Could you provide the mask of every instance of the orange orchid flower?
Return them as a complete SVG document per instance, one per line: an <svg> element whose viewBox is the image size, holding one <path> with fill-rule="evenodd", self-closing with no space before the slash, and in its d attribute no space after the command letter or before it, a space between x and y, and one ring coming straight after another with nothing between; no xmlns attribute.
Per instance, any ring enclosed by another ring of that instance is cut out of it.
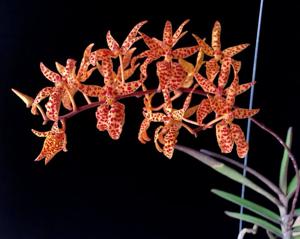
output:
<svg viewBox="0 0 300 239"><path fill-rule="evenodd" d="M222 51L221 48L221 42L220 38L221 34L221 24L217 21L216 21L213 28L212 33L212 35L211 46L210 46L203 40L197 36L198 35L193 34L194 37L197 41L199 45L206 55L213 57L213 58L209 60L206 64L206 74L209 80L212 81L214 80L220 69L218 62L222 62L222 66L224 61L227 61L226 66L228 69L228 71L223 70L223 72L228 72L229 75L230 66L230 64L228 68L228 61L235 69L235 65L240 65L240 62L233 59L231 58L235 55L242 51L250 45L248 44L242 44L235 46L227 48L226 49ZM225 87L226 82L219 82L219 85L223 85L223 83Z"/></svg>
<svg viewBox="0 0 300 239"><path fill-rule="evenodd" d="M218 122L216 125L216 131L217 141L222 153L230 153L232 150L235 143L237 149L237 153L240 158L244 158L248 151L248 143L247 143L243 132L239 126L232 121L235 119L243 119L251 117L258 113L259 109L247 109L234 107L235 98L238 87L238 81L236 77L228 89L228 93L225 99L223 96L218 95L212 96L214 97L208 95L208 101L210 105L210 110L206 100L202 107L206 109L206 111L214 111L217 117L204 127L208 127L214 123Z"/></svg>
<svg viewBox="0 0 300 239"><path fill-rule="evenodd" d="M40 137L44 137L46 138L44 142L43 147L40 153L36 159L35 160L35 161L39 161L45 158L45 165L58 153L63 150L65 153L67 150L66 146L67 144L67 138L65 132L65 125L63 121L62 124L62 128L59 128L57 120L53 125L50 131L42 132L35 130L32 129L32 131L36 136Z"/></svg>
<svg viewBox="0 0 300 239"><path fill-rule="evenodd" d="M45 105L46 109L46 114L49 119L53 121L57 121L59 113L61 102L65 108L69 110L76 110L76 104L73 97L77 91L76 83L77 81L84 82L92 73L96 68L87 69L90 66L89 59L93 45L94 44L90 44L86 49L83 56L80 67L76 75L76 61L73 59L68 59L65 67L56 62L56 67L59 74L54 72L49 69L42 63L40 63L40 69L43 74L47 79L56 85L53 87L46 87L40 91L34 100L32 104L31 112L34 114L37 114L37 107L40 102L45 98L49 97L48 103Z"/></svg>
<svg viewBox="0 0 300 239"><path fill-rule="evenodd" d="M46 105L45 104L46 110L46 114L49 119L53 121L57 121L59 113L60 105L63 99L64 107L68 109L75 109L76 107L73 97L74 93L74 89L68 85L68 78L74 77L75 71L75 60L71 59L67 59L67 63L65 68L58 64L56 64L58 70L60 74L54 72L49 69L42 63L40 63L40 68L44 76L56 85L53 87L46 87L41 90L37 95L32 105L31 111L33 114L37 114L37 105L45 98L50 97Z"/></svg>
<svg viewBox="0 0 300 239"><path fill-rule="evenodd" d="M186 58L192 55L198 51L199 46L186 47L173 50L173 48L176 44L187 32L182 32L183 28L190 20L185 20L173 34L171 21L166 21L163 33L163 40L161 41L155 38L152 38L147 35L143 33L140 33L145 43L149 49L142 53L137 56L137 58L142 58L147 57L143 64L142 64L140 69L143 75L147 76L147 67L151 62L160 58L160 57L164 57L164 60L168 62L172 61L172 59Z"/></svg>
<svg viewBox="0 0 300 239"><path fill-rule="evenodd" d="M182 109L178 110L173 109L171 113L153 113L151 109L151 100L153 96L145 96L144 102L145 104L144 119L142 123L139 131L138 138L140 142L145 143L151 140L147 133L147 130L150 126L150 122L162 122L165 124L158 127L155 131L154 138L154 142L157 150L163 153L167 158L171 159L173 155L175 145L177 141L177 137L179 134L179 130L183 127L187 129L190 133L195 135L194 131L186 124L182 122L188 117L191 115L186 115L192 96L192 92L190 92L185 101ZM161 148L160 144L164 146ZM195 86L193 89L197 88Z"/></svg>
<svg viewBox="0 0 300 239"><path fill-rule="evenodd" d="M104 78L104 86L102 87L95 85L90 85L78 84L77 86L80 91L88 96L97 97L102 103L97 109L96 114L97 122L97 126L98 130L103 131L107 131L112 139L116 140L120 137L125 120L125 105L117 101L117 98L126 95L134 93L141 85L145 79L141 73L141 78L139 80L128 82L124 82L129 78L130 78L135 71L138 65L130 65L132 55L135 49L133 48L126 53L122 59L122 70L120 65L116 74L113 70L113 63L111 57L105 57L101 59L101 64L96 62L97 68L100 73ZM131 68L125 69L130 66ZM123 73L123 80L122 77L122 71Z"/></svg>

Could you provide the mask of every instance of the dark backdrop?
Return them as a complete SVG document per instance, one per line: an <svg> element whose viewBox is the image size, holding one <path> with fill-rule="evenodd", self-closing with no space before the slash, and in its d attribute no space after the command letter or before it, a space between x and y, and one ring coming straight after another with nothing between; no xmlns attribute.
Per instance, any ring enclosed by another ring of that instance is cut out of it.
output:
<svg viewBox="0 0 300 239"><path fill-rule="evenodd" d="M237 57L244 61L240 77L243 82L250 81L252 68L258 15L259 1L186 1L176 2L150 1L131 2L99 1L66 2L58 1L0 1L0 40L1 44L0 87L1 120L0 155L0 238L6 239L67 238L205 238L236 238L239 223L225 216L223 210L239 210L234 206L209 193L210 188L220 188L236 193L240 191L239 185L226 179L184 154L177 152L172 160L167 160L155 150L153 143L142 145L137 142L137 134L142 117L140 111L142 103L135 99L125 99L127 117L121 140L114 142L105 134L95 131L94 111L90 110L68 121L68 153L60 153L46 167L41 163L32 162L42 148L42 141L31 133L30 128L44 131L39 117L33 117L20 101L9 91L12 86L34 96L43 87L50 85L42 76L39 69L40 60L53 69L55 60L63 63L70 57L80 60L84 49L89 43L94 42L97 48L104 47L106 31L111 30L120 42L136 23L147 18L150 22L142 29L160 38L166 20L171 20L175 27L187 18L192 19L186 29L209 39L214 21L220 20L223 28L222 41L224 47L246 42L252 43L250 47ZM254 104L262 110L256 117L284 137L288 126L294 126L295 139L293 146L295 155L299 157L300 130L299 125L299 79L298 68L299 42L297 16L300 9L293 1L266 1L263 17ZM253 125L249 158L250 164L277 182L277 175L282 148L269 136ZM218 150L214 136L212 130L195 139L183 131L178 142L192 147ZM259 199L256 195L247 191L247 197ZM246 94L240 105L247 106ZM261 231L257 237L265 238L265 234Z"/></svg>

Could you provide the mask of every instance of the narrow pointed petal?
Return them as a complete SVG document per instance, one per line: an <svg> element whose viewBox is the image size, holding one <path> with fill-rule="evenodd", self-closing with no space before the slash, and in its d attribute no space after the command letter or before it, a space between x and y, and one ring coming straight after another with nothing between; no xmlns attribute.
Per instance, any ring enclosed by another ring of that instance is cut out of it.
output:
<svg viewBox="0 0 300 239"><path fill-rule="evenodd" d="M197 72L194 76L198 83L204 91L208 93L215 94L217 89L216 90L216 86L210 81L204 78L203 76L198 73Z"/></svg>
<svg viewBox="0 0 300 239"><path fill-rule="evenodd" d="M172 25L170 21L166 21L163 34L163 43L170 48L172 47L173 43L173 36Z"/></svg>
<svg viewBox="0 0 300 239"><path fill-rule="evenodd" d="M225 57L232 57L237 54L239 53L248 47L251 44L241 44L236 46L230 47L228 48L223 51L224 58Z"/></svg>
<svg viewBox="0 0 300 239"><path fill-rule="evenodd" d="M66 76L67 75L66 68L64 66L57 62L55 62L56 68L60 75L62 76Z"/></svg>
<svg viewBox="0 0 300 239"><path fill-rule="evenodd" d="M237 148L237 153L240 158L244 158L247 155L249 147L247 142L246 141L245 136L241 128L237 125L232 123L230 127L231 129L231 133Z"/></svg>
<svg viewBox="0 0 300 239"><path fill-rule="evenodd" d="M121 49L122 47L122 54L124 54L129 50L133 43L139 39L141 38L137 37L136 36L139 30L147 21L143 21L134 26L134 28L132 29L123 43Z"/></svg>
<svg viewBox="0 0 300 239"><path fill-rule="evenodd" d="M186 31L182 32L179 36L175 42L174 40L172 45L175 46L180 39L184 37L182 36L185 36L188 32L189 31Z"/></svg>
<svg viewBox="0 0 300 239"><path fill-rule="evenodd" d="M174 47L174 46L178 41L184 27L190 20L188 19L184 21L178 28L173 35L172 40L172 47Z"/></svg>
<svg viewBox="0 0 300 239"><path fill-rule="evenodd" d="M81 61L81 63L78 72L77 76L77 80L79 80L81 82L85 81L89 76L87 76L88 66L89 68L90 62L91 50L94 45L93 43L89 45L88 46L85 50Z"/></svg>
<svg viewBox="0 0 300 239"><path fill-rule="evenodd" d="M161 136L162 135L161 132L163 130L163 126L160 126L156 128L154 135L154 141L156 149L160 152L163 152L163 149L160 147L159 143L159 139Z"/></svg>
<svg viewBox="0 0 300 239"><path fill-rule="evenodd" d="M59 116L59 112L62 96L64 93L64 88L62 87L54 87L54 89L50 96L48 101L45 106L46 110L46 114L49 119L53 121L57 121Z"/></svg>
<svg viewBox="0 0 300 239"><path fill-rule="evenodd" d="M125 81L131 77L135 72L139 65L138 63L137 65L135 65L128 69L124 71L124 79ZM118 82L122 82L121 70L119 67L118 74L116 77L116 79Z"/></svg>
<svg viewBox="0 0 300 239"><path fill-rule="evenodd" d="M74 98L73 98L76 92L77 92L77 88L72 87L68 87L70 88L68 89L70 94L67 93L63 94L62 99L63 100L61 100L64 107L65 108L69 110L72 110L73 109L72 100L70 98L71 96L74 100Z"/></svg>
<svg viewBox="0 0 300 239"><path fill-rule="evenodd" d="M234 113L234 118L239 119L243 119L248 118L253 116L259 112L259 109L250 109L252 110L241 108L236 108L235 110L234 108L233 115Z"/></svg>
<svg viewBox="0 0 300 239"><path fill-rule="evenodd" d="M96 116L97 121L97 125L96 126L99 131L104 131L108 129L108 119L109 105L105 104L101 104L101 105L97 107Z"/></svg>
<svg viewBox="0 0 300 239"><path fill-rule="evenodd" d="M152 122L148 119L146 118L142 121L139 131L138 136L138 140L142 143L144 144L151 140L152 139L148 136L147 131L150 126L150 122Z"/></svg>
<svg viewBox="0 0 300 239"><path fill-rule="evenodd" d="M89 60L92 65L95 66L98 61L102 61L105 58L110 57L112 56L112 52L108 49L104 48L105 49L99 49L91 53Z"/></svg>
<svg viewBox="0 0 300 239"><path fill-rule="evenodd" d="M207 62L206 63L206 74L209 81L213 82L216 76L219 72L220 68L217 62L213 57L212 59Z"/></svg>
<svg viewBox="0 0 300 239"><path fill-rule="evenodd" d="M221 51L221 43L220 39L221 31L221 26L220 22L216 21L213 28L212 35L212 40L211 45L214 51Z"/></svg>
<svg viewBox="0 0 300 239"><path fill-rule="evenodd" d="M177 49L172 51L172 54L175 59L182 58L186 58L194 54L199 50L199 46L193 46L191 47L177 48Z"/></svg>
<svg viewBox="0 0 300 239"><path fill-rule="evenodd" d="M238 60L231 59L231 64L234 70L234 73L236 76L239 72L241 68L241 61L236 61Z"/></svg>
<svg viewBox="0 0 300 239"><path fill-rule="evenodd" d="M78 90L87 95L87 96L94 97L102 97L102 99L105 95L105 90L101 87L97 85L87 85L81 84L79 85L78 86Z"/></svg>
<svg viewBox="0 0 300 239"><path fill-rule="evenodd" d="M31 107L33 103L34 99L31 97L17 90L12 88L11 90L25 103L27 108Z"/></svg>
<svg viewBox="0 0 300 239"><path fill-rule="evenodd" d="M46 87L42 89L37 95L32 104L31 113L35 115L37 114L37 106L42 100L46 98L50 95L51 95L55 88L56 87Z"/></svg>
<svg viewBox="0 0 300 239"><path fill-rule="evenodd" d="M185 113L187 109L188 109L191 102L194 90L198 87L197 86L196 84L192 89L191 91L186 98L183 105L182 109L184 113ZM181 118L182 120L182 118L184 114L183 114Z"/></svg>
<svg viewBox="0 0 300 239"><path fill-rule="evenodd" d="M195 38L198 43L198 44L206 55L210 56L214 56L214 50L203 40L196 35L194 34L192 34L194 38Z"/></svg>
<svg viewBox="0 0 300 239"><path fill-rule="evenodd" d="M239 85L238 84L238 78L237 74L229 87L228 86L228 91L225 93L227 93L226 98L226 103L229 109L230 109L234 106L235 102L236 93Z"/></svg>
<svg viewBox="0 0 300 239"><path fill-rule="evenodd" d="M41 137L47 137L47 136L49 133L49 131L43 132L32 129L31 132L32 130L32 134L33 132L36 136Z"/></svg>
<svg viewBox="0 0 300 239"><path fill-rule="evenodd" d="M212 107L211 109L210 103L208 99L203 99L199 105L198 109L197 110L196 116L197 122L199 125L203 125L203 121L206 117L206 116L212 112Z"/></svg>
<svg viewBox="0 0 300 239"><path fill-rule="evenodd" d="M195 67L194 72L194 73L198 73L198 72L203 64L205 63L204 60L204 54L203 50L200 49L198 53Z"/></svg>
<svg viewBox="0 0 300 239"><path fill-rule="evenodd" d="M222 119L222 121L216 124L216 129L217 141L222 153L229 153L232 151L234 144L233 137L232 139L231 131L227 124Z"/></svg>
<svg viewBox="0 0 300 239"><path fill-rule="evenodd" d="M142 78L142 79L126 83L119 85L117 89L116 88L117 95L122 96L122 95L126 95L134 93L142 84L144 80L144 78Z"/></svg>
<svg viewBox="0 0 300 239"><path fill-rule="evenodd" d="M76 69L76 60L69 58L68 60L67 58L66 66L65 70L66 69L67 76L74 74Z"/></svg>
<svg viewBox="0 0 300 239"><path fill-rule="evenodd" d="M163 147L163 153L167 158L171 159L172 157L174 152L174 148L177 141L177 138L179 134L179 130L181 127L181 125L176 123L174 124L172 124L169 129L164 138L165 143Z"/></svg>
<svg viewBox="0 0 300 239"><path fill-rule="evenodd" d="M150 117L150 120L153 122L164 122L165 118L166 118L165 114L161 113L152 113Z"/></svg>
<svg viewBox="0 0 300 239"><path fill-rule="evenodd" d="M256 82L251 82L247 83L244 84L240 85L239 86L237 91L237 95L239 95L243 93L252 87Z"/></svg>
<svg viewBox="0 0 300 239"><path fill-rule="evenodd" d="M43 75L50 81L54 83L57 83L61 81L61 76L58 74L54 72L49 69L41 62L40 64L40 68Z"/></svg>
<svg viewBox="0 0 300 239"><path fill-rule="evenodd" d="M142 74L146 77L147 77L147 69L148 65L154 60L151 58L147 58L140 67L140 70Z"/></svg>
<svg viewBox="0 0 300 239"><path fill-rule="evenodd" d="M139 34L141 35L145 43L148 47L149 49L153 50L161 47L157 42L152 39L152 38L145 34L140 32Z"/></svg>
<svg viewBox="0 0 300 239"><path fill-rule="evenodd" d="M117 102L116 102L112 104L108 114L108 132L111 138L115 140L119 139L119 138L121 134L122 130L125 120L125 108L124 104Z"/></svg>
<svg viewBox="0 0 300 239"><path fill-rule="evenodd" d="M107 44L109 48L113 53L114 54L119 51L120 47L118 43L112 36L109 30L106 35L106 38Z"/></svg>
<svg viewBox="0 0 300 239"><path fill-rule="evenodd" d="M105 85L112 85L113 83L113 64L111 58L107 57L108 58L104 58L102 61L101 69L103 74L104 80Z"/></svg>
<svg viewBox="0 0 300 239"><path fill-rule="evenodd" d="M124 55L122 59L123 61L123 65L124 69L125 69L130 65L133 53L135 52L136 48L131 48L133 49L128 50L125 55Z"/></svg>
<svg viewBox="0 0 300 239"><path fill-rule="evenodd" d="M229 58L224 58L222 61L221 69L218 80L218 87L222 88L223 89L226 85L227 84L230 72L231 63L231 59Z"/></svg>

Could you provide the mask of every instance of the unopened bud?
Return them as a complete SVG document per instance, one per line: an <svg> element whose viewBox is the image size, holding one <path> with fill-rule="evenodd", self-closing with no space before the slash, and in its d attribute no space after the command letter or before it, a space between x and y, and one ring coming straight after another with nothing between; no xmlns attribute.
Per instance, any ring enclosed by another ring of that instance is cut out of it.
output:
<svg viewBox="0 0 300 239"><path fill-rule="evenodd" d="M34 100L33 98L19 91L12 88L12 91L25 103L27 108L30 108L31 107Z"/></svg>

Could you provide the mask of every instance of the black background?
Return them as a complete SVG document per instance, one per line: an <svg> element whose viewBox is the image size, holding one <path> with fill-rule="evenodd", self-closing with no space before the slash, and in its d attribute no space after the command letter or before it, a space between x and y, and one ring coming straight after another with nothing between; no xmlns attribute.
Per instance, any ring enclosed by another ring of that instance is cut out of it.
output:
<svg viewBox="0 0 300 239"><path fill-rule="evenodd" d="M32 162L42 148L42 141L31 133L30 129L47 130L49 126L42 126L40 118L34 117L12 93L9 88L16 88L33 96L42 88L51 84L42 77L39 68L40 60L53 69L55 60L62 63L70 57L80 60L84 49L91 42L95 43L95 49L105 46L105 34L110 29L120 43L135 24L146 18L149 22L142 30L160 38L166 20L171 20L175 28L187 18L192 19L186 29L210 40L213 22L218 19L222 24L222 43L224 48L247 41L252 45L237 57L244 62L240 76L241 82L249 82L251 78L259 5L259 1L183 1L179 3L158 1L122 2L84 1L80 2L32 1L0 1L0 60L1 133L0 150L0 239L51 238L205 238L237 238L238 222L225 216L223 211L240 209L209 193L210 188L219 188L239 194L239 185L219 175L195 160L179 152L169 161L156 151L153 144L141 145L136 138L141 120L141 101L134 99L126 99L126 123L120 141L112 141L106 134L96 131L93 109L68 121L68 153L60 153L46 167L41 163ZM293 0L285 1L266 1L263 14L254 103L262 111L255 117L284 137L288 126L294 126L294 139L293 148L296 156L300 157L299 144L300 140L299 117L299 49L298 20L299 8ZM282 148L268 135L252 124L249 164L277 182ZM196 148L206 148L218 151L213 130L206 132L194 139L183 130L178 142ZM247 191L247 197L270 205L261 198ZM246 93L239 102L246 108L248 99ZM256 238L266 238L261 230ZM187 42L193 39L189 36Z"/></svg>

